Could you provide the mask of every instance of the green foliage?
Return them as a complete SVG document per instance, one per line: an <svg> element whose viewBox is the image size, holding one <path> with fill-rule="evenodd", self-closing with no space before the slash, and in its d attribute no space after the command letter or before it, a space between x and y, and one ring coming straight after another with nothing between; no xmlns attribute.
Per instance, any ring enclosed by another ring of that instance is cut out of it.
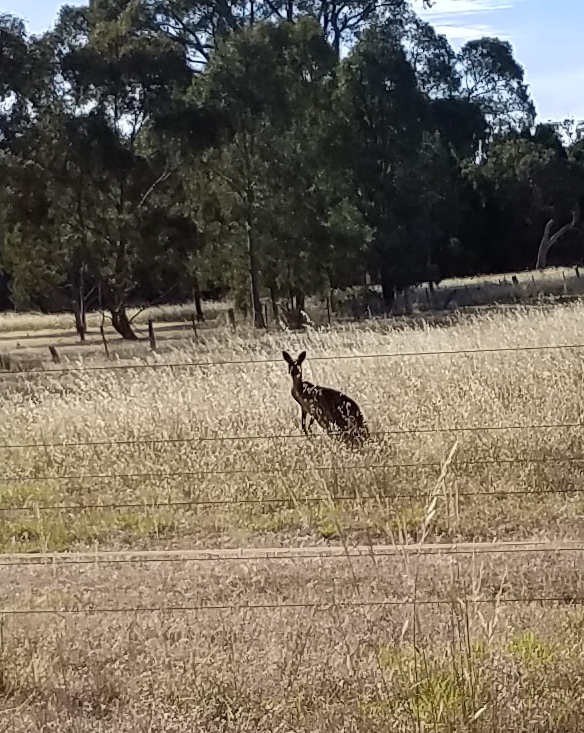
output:
<svg viewBox="0 0 584 733"><path fill-rule="evenodd" d="M228 235L233 264L232 286L245 292L251 286L257 325L261 325L260 287L268 288L274 297L286 294L301 308L305 295L323 290L335 276L335 265L344 243L352 238L351 228L344 228L356 215L349 205L350 192L341 180L343 170L331 156L325 156L328 131L333 119L332 96L336 58L317 23L308 18L295 24L263 25L239 32L220 43L200 81L201 94L205 104L216 107L231 120L231 133L225 144L205 157L213 194L219 204L222 218L232 222Z"/></svg>
<svg viewBox="0 0 584 733"><path fill-rule="evenodd" d="M570 158L553 133L545 128L539 127L532 133L496 137L489 146L488 155L483 165L468 165L465 172L479 196L481 208L475 215L477 221L483 223L483 234L488 240L484 246L490 257L489 267L505 270L522 267L526 261L533 267L534 256L546 222L552 217L563 223L570 220L571 213L584 198L584 171L579 163ZM573 232L573 239L577 239L579 233ZM566 242L570 243L570 237L566 234Z"/></svg>
<svg viewBox="0 0 584 733"><path fill-rule="evenodd" d="M193 221L161 195L170 193L180 164L174 160L173 141L156 129L156 116L189 88L192 78L183 49L167 37L151 34L144 8L133 1L114 8L106 3L92 5L89 11L65 9L55 32L46 39L60 77L37 111L37 123L28 133L28 140L13 149L7 164L15 173L7 194L14 231L6 236L4 256L12 278L14 291L36 296L36 291L63 285L75 286L78 271L84 272L89 282L99 286L105 307L111 312L113 323L124 337L133 337L124 310L139 278L145 283L144 272L159 274L159 279L149 277L150 289L159 291L179 273L191 247L196 246L196 227ZM43 258L38 243L46 242L46 254Z"/></svg>
<svg viewBox="0 0 584 733"><path fill-rule="evenodd" d="M529 631L514 638L507 646L506 651L520 662L524 667L530 671L538 671L544 669L554 658L555 650L550 643L539 639L535 636L533 632Z"/></svg>
<svg viewBox="0 0 584 733"><path fill-rule="evenodd" d="M432 134L432 118L430 101L420 90L415 73L401 45L395 41L392 24L372 27L365 33L342 67L342 97L347 116L347 129L352 138L353 158L350 165L354 171L358 202L364 218L372 232L371 244L367 249L369 271L374 272L381 281L385 303L391 304L396 289L400 290L424 279L427 265L431 258L431 242L433 231L435 189L433 174L440 172L441 139Z"/></svg>
<svg viewBox="0 0 584 733"><path fill-rule="evenodd" d="M524 70L514 58L510 43L494 38L483 38L478 40L469 41L461 50L458 56L463 83L464 97L478 104L493 130L499 132L508 130L528 128L533 125L535 117L535 109L524 80Z"/></svg>
<svg viewBox="0 0 584 733"><path fill-rule="evenodd" d="M263 326L263 299L301 311L308 296L363 284L368 277L381 286L387 307L398 291L427 279L491 268L521 267L533 262L544 224L552 216L560 222L584 201L582 126L574 121L534 126L534 107L509 43L488 37L467 43L458 53L403 0L349 3L309 0L247 4L149 0L98 0L85 7L64 6L54 29L40 38L29 38L21 20L0 15L0 267L10 281L13 303L47 309L102 305L123 337L134 338L125 310L130 303L189 297L200 288L227 290ZM572 233L566 246L581 244L578 233Z"/></svg>

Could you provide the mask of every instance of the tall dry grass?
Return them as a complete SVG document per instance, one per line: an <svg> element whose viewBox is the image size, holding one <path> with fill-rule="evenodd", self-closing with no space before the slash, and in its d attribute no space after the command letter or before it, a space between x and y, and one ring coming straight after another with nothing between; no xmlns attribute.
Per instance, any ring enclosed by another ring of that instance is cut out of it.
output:
<svg viewBox="0 0 584 733"><path fill-rule="evenodd" d="M401 530L416 538L429 493L455 440L458 444L444 483L458 510L434 523L433 536L466 539L545 534L551 527L562 536L581 536L580 495L564 493L580 485L582 455L579 424L582 414L582 349L491 353L423 355L427 352L578 343L583 310L579 305L552 311L483 318L449 328L391 331L381 323L370 328L347 327L301 334L265 334L251 339L220 332L193 347L147 358L150 363L176 363L175 368L146 368L26 375L5 380L1 396L0 442L16 448L3 448L4 476L20 480L3 482L1 501L12 505L139 504L143 506L56 516L51 512L13 514L0 535L2 545L59 549L82 544L126 542L130 537L142 542L254 544L259 536L277 542L295 541L298 536L339 539L338 521L360 540L366 531L389 539ZM315 428L312 439L301 435L298 405L292 400L282 348L295 352L308 350L306 378L343 389L360 403L374 435L369 445L359 453L348 451ZM225 502L215 506L164 508L165 502ZM184 367L189 361L231 362L206 366ZM521 492L501 500L499 492ZM250 503L271 498L279 504ZM143 367L144 358L129 362ZM384 358L400 352L411 356ZM540 492L526 500L525 492Z"/></svg>
<svg viewBox="0 0 584 733"><path fill-rule="evenodd" d="M44 332L74 330L74 318L73 313L62 313L46 314L34 311L6 311L0 313L0 334L10 334L32 332ZM159 322L188 320L196 313L194 304L168 306L154 306L142 308L128 308L128 316L131 322L139 328L144 326L150 318ZM98 329L104 322L108 333L114 333L111 328L109 316L97 311L89 311L86 317L88 329ZM204 304L206 317L212 319L226 312L231 304L216 302L209 302Z"/></svg>
<svg viewBox="0 0 584 733"><path fill-rule="evenodd" d="M34 607L41 613L2 617L0 723L17 732L46 730L106 732L146 730L182 733L195 729L214 731L410 731L561 731L579 732L584 692L578 682L583 672L582 611L568 604L584 587L582 552L563 558L550 554L479 558L429 558L415 567L405 559L363 559L358 563L327 561L180 564L90 565L81 570L59 564L3 570L2 603L12 597L12 607ZM521 597L556 597L554 602L516 602ZM39 615L51 606L63 609L57 615Z"/></svg>
<svg viewBox="0 0 584 733"><path fill-rule="evenodd" d="M0 392L1 507L0 541L3 551L133 548L375 543L516 538L582 539L581 457L582 351L578 349L438 355L427 352L579 343L584 307L580 304L545 312L525 311L481 318L447 328L391 330L386 323L294 334L235 335L219 331L196 344L127 363L175 362L176 367L61 372L5 377ZM477 557L313 560L282 563L159 563L123 565L0 567L0 608L62 610L62 615L5 615L0 630L0 718L16 730L107 731L320 731L579 731L583 692L572 681L583 675L582 614L572 606L584 593L579 553ZM360 452L348 450L315 430L312 439L301 435L299 408L292 399L282 351L308 350L307 378L342 389L358 401L375 436ZM251 361L261 362L186 367L188 361ZM409 604L346 606L338 603L374 603L379 599ZM149 612L113 613L119 607L151 608ZM440 606L410 604L428 598L442 599ZM535 597L556 599L552 602L512 602Z"/></svg>

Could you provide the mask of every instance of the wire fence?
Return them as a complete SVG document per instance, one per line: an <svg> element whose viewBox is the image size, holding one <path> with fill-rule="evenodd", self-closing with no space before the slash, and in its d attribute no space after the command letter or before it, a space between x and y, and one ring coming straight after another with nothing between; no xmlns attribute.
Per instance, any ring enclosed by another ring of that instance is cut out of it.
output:
<svg viewBox="0 0 584 733"><path fill-rule="evenodd" d="M202 612L223 612L246 613L256 611L297 611L301 610L324 611L338 609L353 610L366 608L440 606L464 606L526 604L560 604L568 606L584 606L584 596L563 596L524 596L510 597L498 596L487 598L476 597L422 598L386 599L361 601L293 602L234 604L213 604L133 606L80 608L32 608L10 608L0 609L0 616L47 615L70 616L116 614L144 614L161 613L168 614Z"/></svg>
<svg viewBox="0 0 584 733"><path fill-rule="evenodd" d="M391 470L438 468L442 466L442 461L435 460L398 463L346 464L306 466L302 467L281 465L277 467L266 469L258 468L206 470L206 469L152 472L106 473L25 475L0 475L0 482L6 483L55 481L60 482L81 482L91 480L143 479L148 478L157 479L214 476L248 476L252 475L279 476L290 474L302 474L334 472L341 474L348 471ZM455 461L449 461L449 467L470 467L477 466L547 464L545 463L564 464L575 464L584 462L584 455L577 456L545 457L530 456L511 458L496 458Z"/></svg>
<svg viewBox="0 0 584 733"><path fill-rule="evenodd" d="M336 496L284 497L267 497L259 499L199 500L138 502L53 505L32 504L27 506L0 506L0 512L4 514L23 512L33 513L42 512L55 512L63 514L90 511L112 511L134 509L153 511L175 510L180 508L195 510L202 507L255 506L286 505L292 507L300 505L323 504L333 505L343 503L372 501L385 503L395 499L406 499L416 501L427 501L436 494L429 491L391 494L356 494ZM525 497L579 495L584 492L582 486L553 489L533 489L506 491L482 491L456 492L456 496L460 498L489 497L497 499Z"/></svg>
<svg viewBox="0 0 584 733"><path fill-rule="evenodd" d="M5 619L21 619L27 634L31 623L24 620L39 617L56 624L68 619L112 618L161 617L159 624L168 627L169 617L189 614L219 616L226 634L237 627L241 615L247 624L267 614L286 614L286 624L297 614L302 625L304 615L330 614L343 634L348 621L338 615L386 610L388 616L398 609L443 609L450 614L487 616L486 610L507 607L536 607L572 609L584 606L581 582L563 592L556 582L529 594L529 585L518 581L515 591L503 582L497 590L478 582L456 589L433 584L418 594L407 584L396 592L370 582L366 574L358 584L354 570L369 561L378 571L407 556L422 558L467 558L459 567L474 566L475 556L514 558L531 556L569 558L569 566L581 565L584 542L521 542L347 545L339 526L339 537L326 546L299 547L174 550L73 551L0 553L0 569L18 578L18 585L7 583L0 612L0 635L3 645ZM195 512L203 508L331 506L349 503L405 501L426 503L435 498L475 500L481 497L504 499L581 496L584 486L571 483L548 487L461 490L456 486L430 486L428 490L403 492L375 491L364 481L367 490L341 493L325 490L322 495L295 494L291 485L276 495L257 496L259 488L246 497L145 499L138 501L73 501L67 496L57 504L18 498L18 505L0 500L0 526L13 513L70 515L85 512ZM321 465L255 466L179 470L99 471L83 471L83 459L71 472L46 470L57 463L47 457L47 466L39 473L3 469L0 485L35 483L84 484L91 482L161 482L175 479L193 483L196 479L304 476L314 474L333 477L381 472L440 470L456 475L458 469L491 469L497 467L571 466L575 475L584 468L584 455L526 455L450 460L373 462L371 452L368 461ZM255 586L243 584L244 593L227 591L229 584L219 592L178 591L163 593L172 572L190 564L227 564L230 578L236 576L238 563L249 578L256 563L287 563L295 566L308 563L331 563L336 575L340 563L350 563L356 593L319 588L319 593L308 593L302 588L289 594L274 590L251 593ZM100 439L81 441L34 441L0 445L0 458L12 451L88 451L93 448L218 445L248 446L254 443L306 441L304 433L283 432L270 435L194 435L167 437L140 435L117 440ZM413 436L582 430L584 420L550 423L487 425L435 425L372 431L373 440ZM72 373L222 367L253 368L282 362L281 358L263 359L93 365L6 372L11 376L64 376ZM375 354L352 354L313 356L311 361L328 361L471 356L532 352L582 351L583 344ZM103 568L108 593L93 596L91 578L84 574L90 567ZM160 565L168 569L160 592L147 592L146 569L152 575ZM114 588L114 567L128 567L128 577L136 577L136 588ZM109 644L113 621L90 621ZM504 562L523 577L523 560ZM63 578L84 578L77 594L70 591L75 584ZM98 641L81 636L87 648ZM313 440L330 440L326 434L315 434ZM48 573L50 588L38 582ZM38 546L43 547L47 538L41 532ZM423 659L415 646L415 660ZM57 571L72 566L70 574ZM29 585L34 592L22 591Z"/></svg>
<svg viewBox="0 0 584 733"><path fill-rule="evenodd" d="M584 554L584 543L564 541L500 542L472 542L452 544L444 543L419 543L384 545L337 545L302 547L288 547L185 550L98 550L91 552L49 552L0 554L0 567L27 566L46 566L52 571L56 567L83 565L131 565L205 563L226 562L230 563L285 562L299 563L307 560L332 561L342 561L360 559L380 560L411 555L422 557L439 556L451 557L468 556L533 554Z"/></svg>
<svg viewBox="0 0 584 733"><path fill-rule="evenodd" d="M0 513L35 512L49 512L68 513L90 511L112 511L126 509L161 510L178 509L196 510L201 507L255 506L329 504L371 501L386 502L397 499L420 500L426 501L436 494L435 490L385 493L380 491L375 493L357 492L336 495L328 492L325 496L304 496L290 492L288 496L274 496L219 499L145 500L132 502L106 502L63 504L44 504L34 501L22 505L0 504ZM205 472L193 471L158 473L116 474L93 474L66 476L0 477L0 483L65 481L80 482L91 480L140 479L147 478L190 477L236 475L250 476L254 471L211 471ZM577 495L584 492L584 486L569 486L550 489L534 488L530 489L455 491L458 498L490 497L499 499L524 496ZM434 468L438 469L443 465L439 462L403 464L375 464L356 466L321 467L290 469L289 473L336 472L378 470ZM451 462L449 468L459 466L527 465L531 464L558 463L575 464L584 463L584 457L559 459L498 459L479 461ZM284 476L288 470L256 472L261 475Z"/></svg>
<svg viewBox="0 0 584 733"><path fill-rule="evenodd" d="M0 445L0 450L20 450L104 447L148 445L164 445L210 443L230 443L277 440L281 441L292 440L307 440L305 433L283 433L268 435L194 436L175 438L159 438L155 437L112 440L69 441L53 442L5 443ZM448 434L465 433L529 431L573 429L581 430L584 426L584 422L576 422L572 422L494 425L405 428L370 432L371 437L421 435L443 433ZM330 436L325 433L312 434L310 440L330 440Z"/></svg>
<svg viewBox="0 0 584 733"><path fill-rule="evenodd" d="M265 359L246 359L236 360L230 359L210 361L197 361L130 363L91 365L59 367L43 369L26 369L12 370L5 375L55 375L73 373L133 370L193 368L201 368L235 366L255 366L282 363L282 358L269 358ZM310 357L310 361L330 361L386 359L468 356L479 356L485 354L533 352L541 351L576 350L584 349L584 344L531 345L472 349L442 350L407 352L326 355L315 355Z"/></svg>
<svg viewBox="0 0 584 733"><path fill-rule="evenodd" d="M321 559L340 560L355 557L383 558L406 552L416 552L422 555L493 553L509 554L535 552L584 553L584 544L571 545L554 543L528 547L493 545L488 547L393 547L339 548L326 554L320 549L294 554L273 551L246 556L242 550L220 554L206 549L199 554L164 554L153 552L120 554L109 556L105 553L41 553L0 555L0 566L53 564L80 565L103 563L123 563L248 562L262 560ZM380 600L283 603L161 605L79 608L0 608L0 616L167 613L223 611L234 612L296 610L355 609L373 607L452 605L453 598L385 598ZM72 504L42 504L34 502L25 506L0 505L0 512L80 512L90 510L194 508L208 506L317 504L356 501L387 501L398 498L429 499L435 491L392 494L364 493L335 496L271 496L259 498L211 499ZM99 480L135 480L240 475L270 475L383 470L405 470L442 467L440 460L427 462L332 465L270 469L244 469L51 475L0 475L0 482L81 482ZM305 439L304 433L284 433L269 435L192 436L171 438L143 437L114 440L39 442L0 445L0 450L23 450L155 445L169 445L263 441L289 441ZM280 363L280 358L264 359L200 361L169 363L129 363L11 371L6 375L37 375L54 376L73 373L155 369L204 368L229 366L250 367ZM485 354L582 350L584 344L562 344L437 351L312 356L310 361L331 361L470 356L480 356ZM371 432L374 437L414 435L582 429L584 421L520 425L454 426L403 428ZM482 459L450 462L449 468L474 466L559 464L576 465L584 462L584 455L557 457L550 456ZM584 604L584 596L499 596L490 598L470 597L456 599L456 603L470 605L499 604ZM496 491L459 491L458 497L505 497L578 494L584 491L584 486L570 486L551 489ZM328 439L325 434L313 438Z"/></svg>

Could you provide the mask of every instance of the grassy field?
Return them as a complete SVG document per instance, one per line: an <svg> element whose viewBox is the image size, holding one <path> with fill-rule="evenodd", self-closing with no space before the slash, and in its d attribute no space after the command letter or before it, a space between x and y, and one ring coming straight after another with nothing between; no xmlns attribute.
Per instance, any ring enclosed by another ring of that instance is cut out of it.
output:
<svg viewBox="0 0 584 733"><path fill-rule="evenodd" d="M584 543L582 348L535 348L581 344L584 304L576 303L551 309L524 308L455 320L447 327L403 327L397 331L389 319L304 332L230 333L218 307L215 328L175 340L163 353L136 352L107 363L97 349L71 351L65 364L37 373L4 373L0 379L0 451L2 455L0 545L3 554L94 551L94 561L5 562L0 568L0 607L17 613L0 614L0 731L317 731L580 731L584 707L582 686L574 682L584 675L583 550L421 555L407 553L349 556L352 545L378 547L423 542L483 542L524 539ZM299 409L292 397L282 351L308 350L306 378L344 390L360 403L373 434L369 445L357 451L346 449L316 430L310 439L301 434ZM180 556L108 562L99 554L110 550L301 547L345 547L338 557L188 561ZM24 323L0 318L0 332L9 340ZM49 334L64 324L34 321Z"/></svg>
<svg viewBox="0 0 584 733"><path fill-rule="evenodd" d="M55 345L64 361L84 361L105 355L100 328L103 324L111 358L117 359L139 358L148 353L148 320L154 323L160 352L184 349L185 340L204 347L209 341L213 344L221 332L231 338L227 311L234 304L226 302L209 302L204 305L205 320L193 330L194 304L130 309L129 316L140 343L123 342L112 327L109 318L97 312L87 313L87 338L85 344L79 344L72 313L47 314L23 312L0 313L0 355L10 356L13 370L42 368L52 361L47 348ZM426 286L412 287L408 298L412 313L405 319L406 306L403 292L396 299L393 315L399 317L386 323L394 330L434 323L439 325L462 322L489 309L500 311L522 307L552 308L559 303L580 298L584 293L584 276L575 268L549 268L544 271L531 271L463 278L452 278L441 281L432 295ZM328 311L324 299L309 298L306 307L309 315L317 325L342 325L349 321L365 321L385 314L379 288L369 287L334 293L334 308ZM237 314L237 335L245 341L253 337L248 320ZM269 330L279 330L280 324L273 320L270 303L264 303Z"/></svg>

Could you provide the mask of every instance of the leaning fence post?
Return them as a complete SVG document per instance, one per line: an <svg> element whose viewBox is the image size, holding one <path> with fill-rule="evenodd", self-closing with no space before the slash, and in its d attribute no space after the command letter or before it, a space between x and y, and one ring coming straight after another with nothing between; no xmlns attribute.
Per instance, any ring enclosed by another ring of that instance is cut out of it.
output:
<svg viewBox="0 0 584 733"><path fill-rule="evenodd" d="M104 348L106 357L109 361L110 357L109 347L108 345L105 333L104 325L103 320L100 326L100 331Z"/></svg>
<svg viewBox="0 0 584 733"><path fill-rule="evenodd" d="M228 313L228 319L232 329L233 329L234 332L236 330L235 313L233 308L229 308Z"/></svg>

